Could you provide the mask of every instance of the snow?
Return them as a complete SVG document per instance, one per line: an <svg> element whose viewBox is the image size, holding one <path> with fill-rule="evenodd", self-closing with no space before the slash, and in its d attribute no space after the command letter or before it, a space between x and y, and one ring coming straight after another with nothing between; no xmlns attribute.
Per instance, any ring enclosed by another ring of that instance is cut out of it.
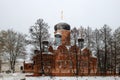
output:
<svg viewBox="0 0 120 80"><path fill-rule="evenodd" d="M117 77L26 77L26 80L120 80L120 77L116 76Z"/></svg>
<svg viewBox="0 0 120 80"><path fill-rule="evenodd" d="M0 73L0 80L23 80L21 79L30 80L120 80L120 77L118 76L110 76L104 77L106 76L101 76L97 77L99 76L95 76L93 77L94 76L89 76L75 77L55 77L47 76L33 77L25 77L26 74L19 73L15 73L11 74L13 73L8 74L4 73ZM28 75L28 74L27 73L27 75Z"/></svg>
<svg viewBox="0 0 120 80"><path fill-rule="evenodd" d="M17 80L24 79L25 78L25 74L17 73L12 73L8 74L4 73L1 73L0 76L0 80Z"/></svg>
<svg viewBox="0 0 120 80"><path fill-rule="evenodd" d="M54 53L48 52L43 52L43 54L51 54L52 55Z"/></svg>
<svg viewBox="0 0 120 80"><path fill-rule="evenodd" d="M53 47L53 50L57 50L58 46L55 45L51 46Z"/></svg>
<svg viewBox="0 0 120 80"><path fill-rule="evenodd" d="M62 33L58 32L54 35L62 35L60 34Z"/></svg>

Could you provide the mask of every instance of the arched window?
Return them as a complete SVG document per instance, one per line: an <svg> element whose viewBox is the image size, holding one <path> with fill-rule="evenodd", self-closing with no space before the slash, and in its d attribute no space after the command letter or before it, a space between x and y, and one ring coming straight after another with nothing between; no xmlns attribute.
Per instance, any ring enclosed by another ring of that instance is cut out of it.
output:
<svg viewBox="0 0 120 80"><path fill-rule="evenodd" d="M57 46L61 45L61 35L60 34L56 34L55 37L55 45Z"/></svg>
<svg viewBox="0 0 120 80"><path fill-rule="evenodd" d="M48 52L48 46L49 42L48 41L44 41L42 42L43 46L43 50L44 52Z"/></svg>

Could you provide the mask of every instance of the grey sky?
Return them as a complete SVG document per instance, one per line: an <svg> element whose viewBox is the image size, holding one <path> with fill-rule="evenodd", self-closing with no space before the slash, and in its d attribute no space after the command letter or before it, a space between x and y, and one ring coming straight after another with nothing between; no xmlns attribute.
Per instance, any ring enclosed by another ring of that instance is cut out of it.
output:
<svg viewBox="0 0 120 80"><path fill-rule="evenodd" d="M115 29L120 26L120 0L0 0L0 29L6 29L13 28L13 29L21 32L28 33L29 27L33 25L35 25L34 24L38 18L42 18L49 24L51 33L53 34L54 26L54 25L62 20L60 18L61 12L62 9L64 13L64 21L70 24L72 28L73 26L78 27L82 25L83 27L87 27L89 25L90 27L97 28L101 27L105 24L108 24L111 28Z"/></svg>

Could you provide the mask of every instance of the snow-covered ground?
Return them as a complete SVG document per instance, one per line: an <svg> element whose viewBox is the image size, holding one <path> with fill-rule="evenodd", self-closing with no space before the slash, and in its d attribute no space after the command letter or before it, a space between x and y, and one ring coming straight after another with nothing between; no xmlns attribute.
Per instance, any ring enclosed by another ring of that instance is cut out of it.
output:
<svg viewBox="0 0 120 80"><path fill-rule="evenodd" d="M120 80L120 77L116 76L117 77L51 77L53 78L49 77L26 77L26 80Z"/></svg>
<svg viewBox="0 0 120 80"><path fill-rule="evenodd" d="M0 73L0 80L20 80L25 78L25 74L17 73L12 73L8 74L4 73Z"/></svg>
<svg viewBox="0 0 120 80"><path fill-rule="evenodd" d="M92 77L88 76L89 77L52 77L48 76L36 77L25 77L26 74L16 73L12 74L8 74L2 73L0 75L0 80L24 80L22 79L29 80L120 80L120 77L119 76L113 77L115 76L109 76L105 77L101 76L101 77L96 76Z"/></svg>

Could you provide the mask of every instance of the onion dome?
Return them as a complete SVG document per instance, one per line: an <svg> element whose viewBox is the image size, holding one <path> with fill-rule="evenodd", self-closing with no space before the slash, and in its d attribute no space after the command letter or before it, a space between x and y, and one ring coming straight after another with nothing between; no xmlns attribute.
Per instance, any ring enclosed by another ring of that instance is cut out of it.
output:
<svg viewBox="0 0 120 80"><path fill-rule="evenodd" d="M70 30L70 25L66 23L62 22L57 24L56 24L54 28L55 31L63 29L66 30Z"/></svg>
<svg viewBox="0 0 120 80"><path fill-rule="evenodd" d="M48 45L50 43L46 40L44 40L43 39L42 44Z"/></svg>

